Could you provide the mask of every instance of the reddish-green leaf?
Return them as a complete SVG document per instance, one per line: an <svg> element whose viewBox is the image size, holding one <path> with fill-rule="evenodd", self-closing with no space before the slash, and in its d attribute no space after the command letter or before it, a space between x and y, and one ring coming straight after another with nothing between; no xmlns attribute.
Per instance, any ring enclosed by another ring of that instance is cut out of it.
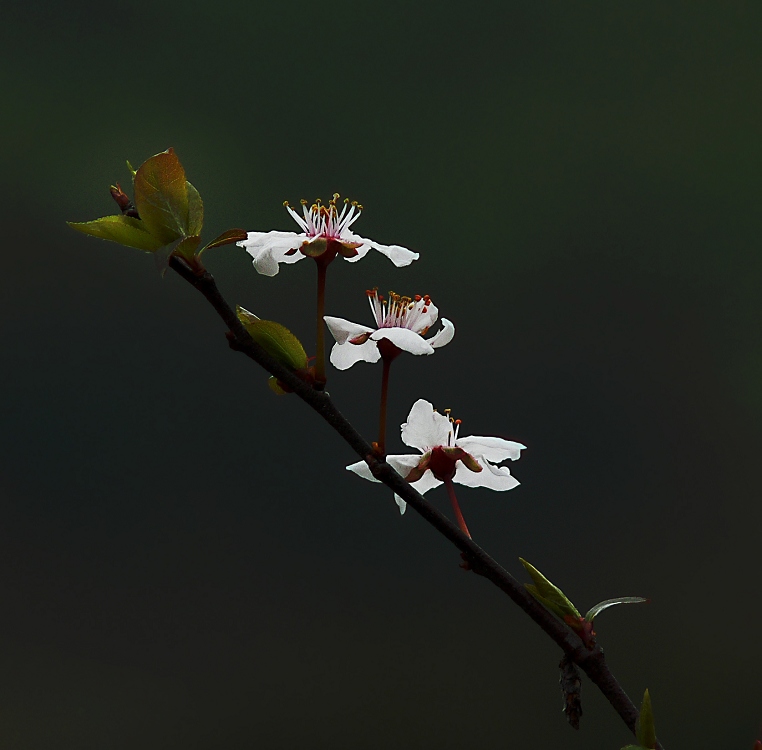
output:
<svg viewBox="0 0 762 750"><path fill-rule="evenodd" d="M155 252L163 243L157 238L149 233L141 220L123 215L114 215L100 218L92 221L79 223L73 222L67 222L70 227L85 234L111 241L148 252Z"/></svg>
<svg viewBox="0 0 762 750"><path fill-rule="evenodd" d="M195 235L200 235L203 225L203 219L204 215L203 202L200 195L196 189L190 182L186 181L186 185L188 200L188 226L187 233L192 236Z"/></svg>
<svg viewBox="0 0 762 750"><path fill-rule="evenodd" d="M166 245L178 239L195 233L189 232L189 199L184 170L172 148L166 151L151 157L142 164L135 175L134 182L134 195L136 208L148 231Z"/></svg>
<svg viewBox="0 0 762 750"><path fill-rule="evenodd" d="M231 229L224 232L206 245L199 251L199 256L208 249L229 244L247 239L248 234L245 230L239 229Z"/></svg>

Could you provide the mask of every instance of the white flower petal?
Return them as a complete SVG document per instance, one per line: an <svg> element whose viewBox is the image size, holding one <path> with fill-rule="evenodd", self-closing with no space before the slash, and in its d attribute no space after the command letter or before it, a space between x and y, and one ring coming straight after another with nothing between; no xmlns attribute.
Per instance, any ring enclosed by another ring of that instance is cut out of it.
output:
<svg viewBox="0 0 762 750"><path fill-rule="evenodd" d="M448 419L443 415L435 411L432 404L420 398L414 404L410 411L406 422L401 425L401 438L405 444L418 449L424 454L432 448L441 445L447 445L447 439L450 432L450 424Z"/></svg>
<svg viewBox="0 0 762 750"><path fill-rule="evenodd" d="M401 476L405 477L422 459L422 455L406 454L400 455L387 455L386 460ZM366 462L362 461L348 466L347 469L353 471L364 478L369 479L375 482L379 482L373 476ZM406 502L395 493L394 498L400 510L400 515L404 514L407 506Z"/></svg>
<svg viewBox="0 0 762 750"><path fill-rule="evenodd" d="M324 320L330 331L337 343L342 344L346 343L349 339L364 333L371 333L374 329L354 323L345 319L329 316L324 316Z"/></svg>
<svg viewBox="0 0 762 750"><path fill-rule="evenodd" d="M386 461L404 478L408 475L410 471L418 465L422 459L422 456L417 454L398 454L396 455L390 455L386 456Z"/></svg>
<svg viewBox="0 0 762 750"><path fill-rule="evenodd" d="M299 248L307 236L290 232L272 231L267 233L257 232L249 232L246 240L236 243L239 247L243 247L251 256L255 268L261 275L272 276L277 275L279 263L294 263L304 257L301 253L294 253L290 255L285 255L288 251Z"/></svg>
<svg viewBox="0 0 762 750"><path fill-rule="evenodd" d="M359 476L373 482L380 482L372 474L368 465L365 461L360 461L346 467L346 469L355 473Z"/></svg>
<svg viewBox="0 0 762 750"><path fill-rule="evenodd" d="M416 322L415 328L418 330L422 330L425 328L429 328L434 325L438 318L438 307L432 303L427 304L420 307L426 307L427 311L426 313L421 313L419 318Z"/></svg>
<svg viewBox="0 0 762 750"><path fill-rule="evenodd" d="M441 481L435 478L432 472L427 470L419 480L411 483L411 486L415 488L419 493L423 495L429 490L443 484Z"/></svg>
<svg viewBox="0 0 762 750"><path fill-rule="evenodd" d="M390 455L386 457L387 462L402 476L406 477L409 472L419 464L423 457L422 455ZM420 479L410 484L421 494L443 483L434 477L431 471L426 471ZM402 515L405 513L407 504L399 495L395 494L395 499Z"/></svg>
<svg viewBox="0 0 762 750"><path fill-rule="evenodd" d="M435 350L420 335L408 329L402 328L381 328L371 334L371 340L377 341L383 338L387 339L401 349L416 355L432 354Z"/></svg>
<svg viewBox="0 0 762 750"><path fill-rule="evenodd" d="M362 243L362 247L358 248L358 254L366 247L371 247L380 252L391 260L395 266L400 267L409 265L415 260L419 259L419 254L401 246L397 245L384 245L368 239L356 235L350 231L346 231L342 233L342 238L349 241ZM349 260L356 260L360 258L356 257ZM362 255L366 253L366 248Z"/></svg>
<svg viewBox="0 0 762 750"><path fill-rule="evenodd" d="M452 322L447 319L442 318L441 322L443 327L440 331L426 341L434 348L439 348L449 343L454 338L455 328Z"/></svg>
<svg viewBox="0 0 762 750"><path fill-rule="evenodd" d="M508 459L515 460L519 459L521 450L526 449L526 446L514 441L510 441L497 437L470 436L461 438L456 441L457 446L462 448L472 455L481 456L490 461L498 463Z"/></svg>
<svg viewBox="0 0 762 750"><path fill-rule="evenodd" d="M420 462L423 456L414 454L387 455L386 460L404 479ZM442 482L436 479L430 471L426 471L422 478L410 484L422 495L429 490L442 484ZM372 474L368 465L365 461L360 461L346 467L346 469L355 473L362 478L378 483L379 481ZM400 514L404 514L407 506L405 501L395 493L394 498L400 510Z"/></svg>
<svg viewBox="0 0 762 750"><path fill-rule="evenodd" d="M472 472L459 460L456 466L456 472L453 478L454 482L470 487L484 487L499 491L511 490L520 484L511 474L507 467L494 466L481 456L473 456L482 467L482 472Z"/></svg>
<svg viewBox="0 0 762 750"><path fill-rule="evenodd" d="M443 484L441 481L436 479L431 471L426 471L420 479L410 485L417 490L422 495L426 493L429 490ZM395 500L400 508L400 513L404 514L407 504L400 496L395 494Z"/></svg>
<svg viewBox="0 0 762 750"><path fill-rule="evenodd" d="M244 247L252 254L265 249L274 249L277 254L284 254L289 250L298 249L307 238L305 234L297 234L292 232L270 231L272 232L262 233L252 232L248 233L248 239L239 243Z"/></svg>
<svg viewBox="0 0 762 750"><path fill-rule="evenodd" d="M368 253L371 248L371 246L367 244L356 248L357 252L357 255L350 257L344 258L349 262L356 262L362 259ZM347 240L350 241L355 241L353 240Z"/></svg>
<svg viewBox="0 0 762 750"><path fill-rule="evenodd" d="M420 258L419 254L401 246L397 245L385 245L371 241L371 247L389 258L396 267L402 267L410 265L414 261Z"/></svg>
<svg viewBox="0 0 762 750"><path fill-rule="evenodd" d="M376 362L380 359L381 355L375 342L370 339L364 343L355 345L349 342L342 344L336 343L331 350L330 361L334 367L340 370L346 370L358 362L363 361L372 363Z"/></svg>

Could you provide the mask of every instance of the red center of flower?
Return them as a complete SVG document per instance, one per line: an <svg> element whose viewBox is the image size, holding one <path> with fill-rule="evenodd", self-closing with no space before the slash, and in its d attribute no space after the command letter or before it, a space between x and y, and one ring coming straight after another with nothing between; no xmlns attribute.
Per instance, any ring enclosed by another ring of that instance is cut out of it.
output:
<svg viewBox="0 0 762 750"><path fill-rule="evenodd" d="M386 338L382 338L377 343L378 349L384 362L392 362L398 355L402 353L402 350Z"/></svg>
<svg viewBox="0 0 762 750"><path fill-rule="evenodd" d="M438 480L445 482L452 479L456 470L456 463L457 459L447 452L443 446L437 446L432 449L430 458L428 464L429 469Z"/></svg>

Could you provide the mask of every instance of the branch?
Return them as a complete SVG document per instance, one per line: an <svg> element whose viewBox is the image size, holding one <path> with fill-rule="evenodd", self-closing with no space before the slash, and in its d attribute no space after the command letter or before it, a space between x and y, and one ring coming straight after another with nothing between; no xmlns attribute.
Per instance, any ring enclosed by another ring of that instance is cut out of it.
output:
<svg viewBox="0 0 762 750"><path fill-rule="evenodd" d="M473 570L489 580L510 597L564 652L568 658L581 668L609 701L627 726L634 734L639 712L617 681L606 663L602 649L598 645L589 650L577 635L535 600L520 583L486 552L432 505L386 462L377 458L372 447L355 429L335 406L326 392L316 390L275 359L249 336L233 310L220 293L212 275L206 271L195 271L181 258L171 256L170 267L203 294L229 328L233 338L231 343L235 349L247 355L283 383L312 408L338 433L361 458L367 461L374 476L401 497L430 524L458 548ZM658 741L655 750L664 750Z"/></svg>

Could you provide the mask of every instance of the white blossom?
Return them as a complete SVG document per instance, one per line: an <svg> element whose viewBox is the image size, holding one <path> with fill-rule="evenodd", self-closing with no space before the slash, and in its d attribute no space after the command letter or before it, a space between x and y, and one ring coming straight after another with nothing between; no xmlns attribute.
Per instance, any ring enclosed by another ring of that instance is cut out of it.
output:
<svg viewBox="0 0 762 750"><path fill-rule="evenodd" d="M406 266L419 258L417 253L398 245L384 245L355 234L349 229L361 214L363 207L355 201L345 200L340 212L336 204L339 196L337 192L326 206L319 199L311 205L303 199L301 216L286 202L284 206L301 229L300 233L279 231L259 232L249 232L247 239L236 243L251 255L255 269L263 275L274 276L279 272L279 263L294 263L307 255L319 256L326 252L340 255L352 262L359 260L372 248L387 256L397 267Z"/></svg>
<svg viewBox="0 0 762 750"><path fill-rule="evenodd" d="M419 398L412 407L406 422L401 425L401 436L404 443L419 450L421 454L388 455L385 460L421 494L449 480L470 487L485 487L499 491L511 490L519 484L507 467L495 465L507 460L517 460L525 445L498 437L482 436L459 437L460 420L453 420L449 415L449 409L443 414L438 413L429 402ZM360 461L345 468L370 481L376 481L365 461ZM394 496L402 514L406 511L406 503L399 496Z"/></svg>
<svg viewBox="0 0 762 750"><path fill-rule="evenodd" d="M451 321L443 318L441 330L427 340L423 336L438 319L438 309L428 296L403 297L390 291L388 302L375 289L366 291L375 322L375 329L335 317L325 315L324 319L336 342L331 351L330 361L337 369L346 370L358 361L377 362L383 354L379 349L379 342L386 340L399 350L417 355L432 354L436 348L442 347L452 340L455 330Z"/></svg>

